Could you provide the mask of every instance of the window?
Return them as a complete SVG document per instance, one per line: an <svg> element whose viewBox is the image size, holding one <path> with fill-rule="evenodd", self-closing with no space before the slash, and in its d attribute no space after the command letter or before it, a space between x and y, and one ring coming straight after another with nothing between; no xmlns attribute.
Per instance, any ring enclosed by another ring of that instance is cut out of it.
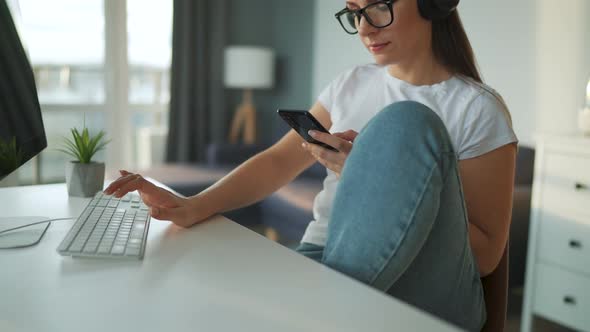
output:
<svg viewBox="0 0 590 332"><path fill-rule="evenodd" d="M133 168L137 159L135 134L143 127L166 126L169 97L169 74L171 54L172 16L172 2L164 0L17 0L21 36L28 51L35 75L48 141L48 147L37 160L29 163L39 165L40 183L64 182L64 166L69 157L57 151L71 127L81 127L84 123L92 131L105 130L112 141L96 160L107 160L107 166ZM19 173L20 182L24 184L33 182L34 173L26 168Z"/></svg>

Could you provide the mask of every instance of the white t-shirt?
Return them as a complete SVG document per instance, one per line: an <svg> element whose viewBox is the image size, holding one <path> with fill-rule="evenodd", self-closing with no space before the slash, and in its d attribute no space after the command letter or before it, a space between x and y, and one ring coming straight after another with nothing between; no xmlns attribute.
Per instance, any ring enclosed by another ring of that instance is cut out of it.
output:
<svg viewBox="0 0 590 332"><path fill-rule="evenodd" d="M458 160L473 158L510 143L517 142L517 138L512 128L511 119L508 109L500 96L490 87L461 76L454 76L443 82L427 86L415 86L390 75L386 66L370 64L356 67L343 73L330 83L317 99L330 114L332 125L330 132L342 132L350 129L360 132L373 116L387 106L395 102L410 100L419 102L431 108L442 120L450 135ZM303 237L302 242L325 246L329 219L338 181L334 173L328 169L323 185L323 190L315 197L313 209L314 220L309 224Z"/></svg>

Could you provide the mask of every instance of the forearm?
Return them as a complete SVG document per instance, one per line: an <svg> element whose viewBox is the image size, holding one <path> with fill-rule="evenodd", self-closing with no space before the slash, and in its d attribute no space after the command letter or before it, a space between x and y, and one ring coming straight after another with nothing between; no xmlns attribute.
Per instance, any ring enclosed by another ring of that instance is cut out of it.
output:
<svg viewBox="0 0 590 332"><path fill-rule="evenodd" d="M190 198L191 203L198 220L202 220L207 218L212 215L232 210L250 205L263 199L289 182L296 176L298 172L282 166L282 161L271 153L265 151L248 160L211 186L200 193Z"/></svg>
<svg viewBox="0 0 590 332"><path fill-rule="evenodd" d="M471 247L479 268L479 272L482 277L489 275L497 266L502 255L505 244L505 240L495 240L485 233L474 223L469 223L469 235Z"/></svg>

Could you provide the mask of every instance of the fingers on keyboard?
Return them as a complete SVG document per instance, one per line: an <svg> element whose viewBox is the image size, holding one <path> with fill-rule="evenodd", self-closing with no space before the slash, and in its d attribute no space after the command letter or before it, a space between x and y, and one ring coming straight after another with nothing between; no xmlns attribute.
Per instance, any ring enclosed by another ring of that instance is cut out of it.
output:
<svg viewBox="0 0 590 332"><path fill-rule="evenodd" d="M130 182L136 180L139 176L141 179L141 176L136 174L129 174L121 177L109 185L105 191L104 190L105 194L110 195L114 193L122 188Z"/></svg>
<svg viewBox="0 0 590 332"><path fill-rule="evenodd" d="M115 197L121 197L127 193L130 192L141 189L145 181L140 175L135 175L135 177L126 183L121 186L115 193Z"/></svg>

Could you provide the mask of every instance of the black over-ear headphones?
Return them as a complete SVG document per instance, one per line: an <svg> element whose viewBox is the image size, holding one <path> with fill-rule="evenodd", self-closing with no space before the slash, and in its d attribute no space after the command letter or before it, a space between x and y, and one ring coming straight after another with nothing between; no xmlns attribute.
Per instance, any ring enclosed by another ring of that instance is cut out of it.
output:
<svg viewBox="0 0 590 332"><path fill-rule="evenodd" d="M418 0L418 5L419 11L422 17L429 20L438 20L443 19L450 15L456 8L460 0Z"/></svg>

